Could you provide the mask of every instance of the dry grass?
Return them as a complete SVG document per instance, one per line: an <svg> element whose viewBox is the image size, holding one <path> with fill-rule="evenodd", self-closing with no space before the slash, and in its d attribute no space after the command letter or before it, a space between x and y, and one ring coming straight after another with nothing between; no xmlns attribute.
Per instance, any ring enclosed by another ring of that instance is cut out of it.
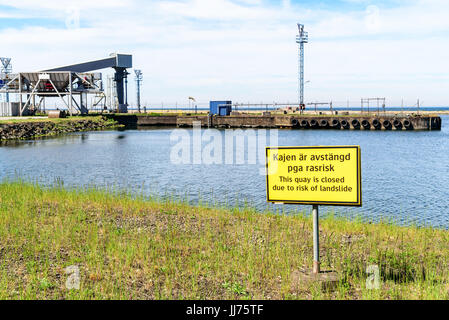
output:
<svg viewBox="0 0 449 320"><path fill-rule="evenodd" d="M323 268L335 270L340 274L340 283L335 291L326 292L303 286L292 290L292 273L310 266L312 261L312 238L310 218L301 215L285 216L251 210L215 209L188 206L184 203L154 199L132 199L129 195L95 190L69 191L56 187L49 189L21 182L3 182L0 187L0 299L449 299L449 253L447 249L449 233L442 230L397 227L389 224L366 224L359 221L347 221L331 217L323 220L321 226L321 249ZM365 268L371 264L380 265L382 279L381 290L367 290ZM74 265L79 266L81 273L81 290L66 290L64 268Z"/></svg>

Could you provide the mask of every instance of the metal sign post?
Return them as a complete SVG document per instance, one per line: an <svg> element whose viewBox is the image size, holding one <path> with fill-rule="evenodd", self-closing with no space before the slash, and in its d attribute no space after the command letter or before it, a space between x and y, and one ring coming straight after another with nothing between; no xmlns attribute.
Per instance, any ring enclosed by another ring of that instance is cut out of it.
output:
<svg viewBox="0 0 449 320"><path fill-rule="evenodd" d="M314 253L313 270L313 274L319 274L320 272L320 266L319 245L319 209L318 205L314 205L313 208L313 239Z"/></svg>
<svg viewBox="0 0 449 320"><path fill-rule="evenodd" d="M267 202L275 203L303 205L313 205L313 265L312 274L316 276L321 274L319 243L319 205L330 206L347 206L362 207L362 199L361 151L359 146L326 146L308 147L267 147L266 151L267 187Z"/></svg>

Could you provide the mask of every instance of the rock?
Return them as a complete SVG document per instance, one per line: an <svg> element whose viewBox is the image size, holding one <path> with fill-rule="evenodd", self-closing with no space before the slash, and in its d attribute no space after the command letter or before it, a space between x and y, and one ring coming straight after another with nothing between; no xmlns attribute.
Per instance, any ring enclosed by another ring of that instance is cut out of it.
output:
<svg viewBox="0 0 449 320"><path fill-rule="evenodd" d="M338 274L332 271L324 271L318 274L313 274L312 272L302 271L294 271L291 276L292 280L291 288L292 292L298 292L302 289L306 289L308 290L314 286L318 286L320 290L325 291L332 291L336 289L339 281Z"/></svg>
<svg viewBox="0 0 449 320"><path fill-rule="evenodd" d="M49 136L64 133L84 131L94 130L98 130L114 126L116 125L116 123L106 122L105 118L98 120L75 120L64 123L42 122L27 122L8 125L9 124L0 125L0 140L27 139L39 136Z"/></svg>

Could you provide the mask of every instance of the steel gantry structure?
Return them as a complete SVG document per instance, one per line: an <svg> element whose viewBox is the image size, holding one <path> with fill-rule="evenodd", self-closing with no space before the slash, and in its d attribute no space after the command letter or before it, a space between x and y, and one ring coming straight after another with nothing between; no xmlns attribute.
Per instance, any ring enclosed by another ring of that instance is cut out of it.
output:
<svg viewBox="0 0 449 320"><path fill-rule="evenodd" d="M7 77L0 74L0 79L4 83L0 88L0 93L4 92L8 94L13 93L18 94L19 103L11 103L10 108L16 110L10 114L22 116L40 110L42 103L45 107L45 98L50 97L59 97L62 101L70 114L74 113L75 106L81 114L88 114L88 95L94 95L101 98L100 101L105 97L101 73L92 73L92 71L108 68L113 68L115 71L114 81L118 103L119 112L127 113L128 109L127 88L127 82L128 68L132 68L132 55L112 54L107 58L35 72L21 72ZM75 100L75 96L79 96L79 103ZM100 103L96 101L96 106ZM35 100L39 100L37 104Z"/></svg>
<svg viewBox="0 0 449 320"><path fill-rule="evenodd" d="M119 112L124 113L128 113L128 99L127 84L128 68L132 68L132 55L119 54L113 53L108 58L72 65L46 70L55 72L60 71L66 71L82 73L108 68L113 68L115 72L114 80L116 85Z"/></svg>
<svg viewBox="0 0 449 320"><path fill-rule="evenodd" d="M370 113L370 102L377 102L377 110L379 115L380 113L380 106L385 114L386 102L386 98L362 98L361 101L361 110L362 114L364 111L364 107L366 104L368 113ZM382 103L381 105L379 104Z"/></svg>

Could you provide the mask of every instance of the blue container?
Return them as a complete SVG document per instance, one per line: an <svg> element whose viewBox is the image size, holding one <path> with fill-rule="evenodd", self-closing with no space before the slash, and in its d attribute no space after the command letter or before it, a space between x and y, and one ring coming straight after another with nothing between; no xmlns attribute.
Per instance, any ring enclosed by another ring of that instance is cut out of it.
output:
<svg viewBox="0 0 449 320"><path fill-rule="evenodd" d="M219 115L222 116L226 116L230 115L228 113L228 107L219 107Z"/></svg>
<svg viewBox="0 0 449 320"><path fill-rule="evenodd" d="M232 110L232 101L210 101L210 113L211 115L228 116L231 114Z"/></svg>
<svg viewBox="0 0 449 320"><path fill-rule="evenodd" d="M4 85L5 84L3 80L0 79L0 87L1 89Z"/></svg>

